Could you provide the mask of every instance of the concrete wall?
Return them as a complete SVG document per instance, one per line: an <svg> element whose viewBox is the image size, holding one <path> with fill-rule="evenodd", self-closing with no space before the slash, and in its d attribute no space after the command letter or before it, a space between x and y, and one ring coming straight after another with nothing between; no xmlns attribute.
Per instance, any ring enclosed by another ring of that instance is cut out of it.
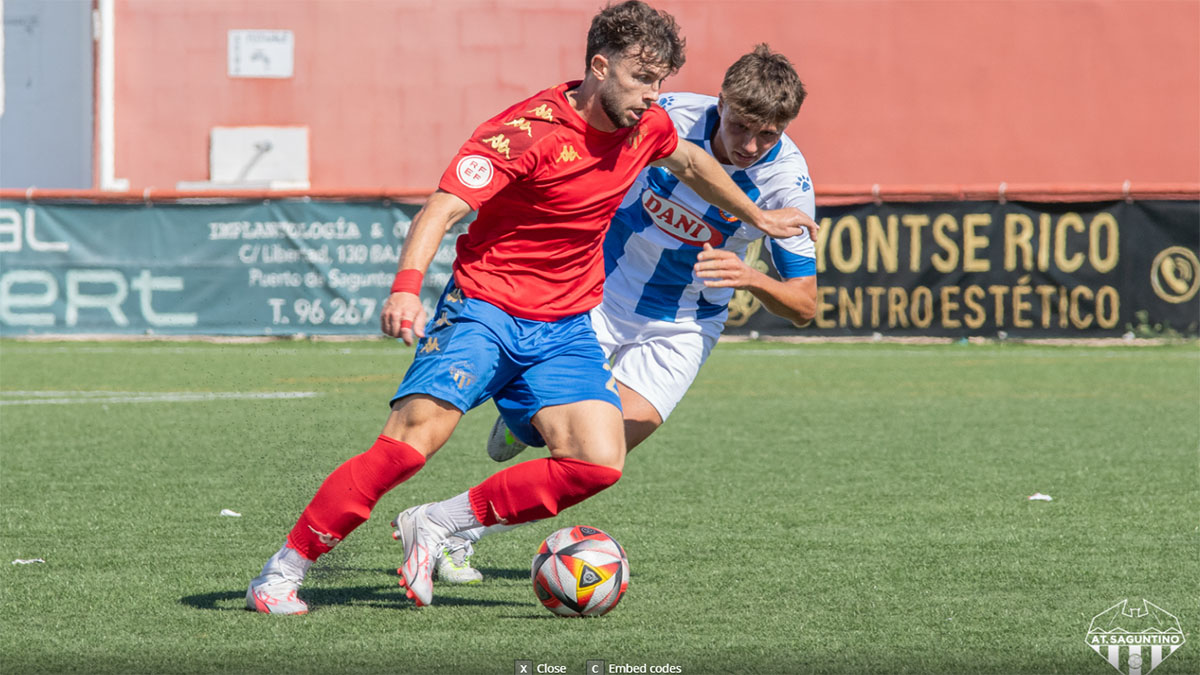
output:
<svg viewBox="0 0 1200 675"><path fill-rule="evenodd" d="M4 24L3 95L0 116L0 189L36 186L47 188L91 188L93 174L92 9L90 0L2 0Z"/></svg>
<svg viewBox="0 0 1200 675"><path fill-rule="evenodd" d="M810 99L789 132L807 154L817 185L1007 182L1200 182L1200 3L1192 1L1022 0L847 2L839 0L659 0L654 4L675 14L689 42L689 63L665 88L716 93L725 67L757 42L766 41L792 58L810 90ZM538 89L582 75L586 29L601 0L188 0L117 0L116 173L138 189L208 178L208 130L219 125L309 125L312 187L432 187L457 148L478 122ZM232 79L226 75L226 31L253 28L295 31L295 75L288 80Z"/></svg>

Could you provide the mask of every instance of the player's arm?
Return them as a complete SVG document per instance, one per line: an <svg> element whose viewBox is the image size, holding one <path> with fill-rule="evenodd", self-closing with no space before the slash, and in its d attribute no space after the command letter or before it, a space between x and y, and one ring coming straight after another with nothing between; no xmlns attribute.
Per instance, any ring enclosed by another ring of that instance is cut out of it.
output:
<svg viewBox="0 0 1200 675"><path fill-rule="evenodd" d="M403 339L406 345L412 345L415 337L424 337L424 328L427 318L419 296L421 284L424 274L435 255L442 240L449 228L472 211L471 207L462 199L452 194L439 190L432 195L414 218L402 248L397 276L390 295L384 304L380 316L382 333Z"/></svg>
<svg viewBox="0 0 1200 675"><path fill-rule="evenodd" d="M746 223L754 226L774 238L785 238L798 235L806 228L811 239L816 239L819 227L815 221L797 208L786 208L775 210L763 210L758 208L732 180L715 159L700 147L691 142L681 141L672 154L654 163L653 165L665 167L707 202L724 210Z"/></svg>
<svg viewBox="0 0 1200 675"><path fill-rule="evenodd" d="M694 267L696 273L708 287L731 287L749 291L772 313L787 319L799 326L805 325L814 318L816 305L817 284L815 275L779 280L749 266L736 254L730 250L713 249L711 245L705 244Z"/></svg>

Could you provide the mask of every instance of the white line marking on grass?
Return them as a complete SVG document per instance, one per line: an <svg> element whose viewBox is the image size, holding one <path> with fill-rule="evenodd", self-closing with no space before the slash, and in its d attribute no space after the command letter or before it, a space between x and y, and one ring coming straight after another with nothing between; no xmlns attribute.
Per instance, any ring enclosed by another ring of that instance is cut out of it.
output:
<svg viewBox="0 0 1200 675"><path fill-rule="evenodd" d="M57 346L28 346L22 345L8 345L9 350L14 354L111 354L115 353L143 355L178 355L211 354L221 351L229 352L236 350L246 353L277 355L298 355L303 353L312 354L312 350L303 350L292 347L273 347L269 345L258 345L218 344L205 347L147 347L134 345L126 346L77 346L73 345ZM372 346L339 348L334 352L340 355L371 356L397 353L396 346L387 344Z"/></svg>
<svg viewBox="0 0 1200 675"><path fill-rule="evenodd" d="M6 391L0 393L0 406L13 405L67 404L80 403L157 403L202 402L221 400L269 400L313 398L321 394L316 392L135 392L96 391ZM6 397L27 397L10 399Z"/></svg>

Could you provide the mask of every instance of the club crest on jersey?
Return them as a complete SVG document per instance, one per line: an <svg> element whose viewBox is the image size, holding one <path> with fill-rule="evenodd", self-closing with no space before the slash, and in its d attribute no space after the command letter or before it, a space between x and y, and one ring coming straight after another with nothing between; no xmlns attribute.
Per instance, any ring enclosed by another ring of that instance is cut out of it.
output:
<svg viewBox="0 0 1200 675"><path fill-rule="evenodd" d="M693 212L673 201L659 196L651 190L644 190L642 196L642 204L645 211L655 225L668 235L687 244L699 247L707 243L717 248L724 240L724 235Z"/></svg>
<svg viewBox="0 0 1200 675"><path fill-rule="evenodd" d="M639 126L631 132L626 142L628 146L636 150L644 138L646 133L644 127Z"/></svg>
<svg viewBox="0 0 1200 675"><path fill-rule="evenodd" d="M479 155L470 155L461 159L456 166L457 177L464 186L477 189L489 185L494 173L492 162L487 158Z"/></svg>

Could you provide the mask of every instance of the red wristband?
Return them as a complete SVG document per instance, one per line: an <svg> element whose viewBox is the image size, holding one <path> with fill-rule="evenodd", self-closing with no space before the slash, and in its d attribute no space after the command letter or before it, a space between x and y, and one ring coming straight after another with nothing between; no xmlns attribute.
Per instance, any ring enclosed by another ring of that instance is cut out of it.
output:
<svg viewBox="0 0 1200 675"><path fill-rule="evenodd" d="M402 269L397 273L391 288L391 293L404 292L413 294L419 296L423 279L423 273L415 269Z"/></svg>

